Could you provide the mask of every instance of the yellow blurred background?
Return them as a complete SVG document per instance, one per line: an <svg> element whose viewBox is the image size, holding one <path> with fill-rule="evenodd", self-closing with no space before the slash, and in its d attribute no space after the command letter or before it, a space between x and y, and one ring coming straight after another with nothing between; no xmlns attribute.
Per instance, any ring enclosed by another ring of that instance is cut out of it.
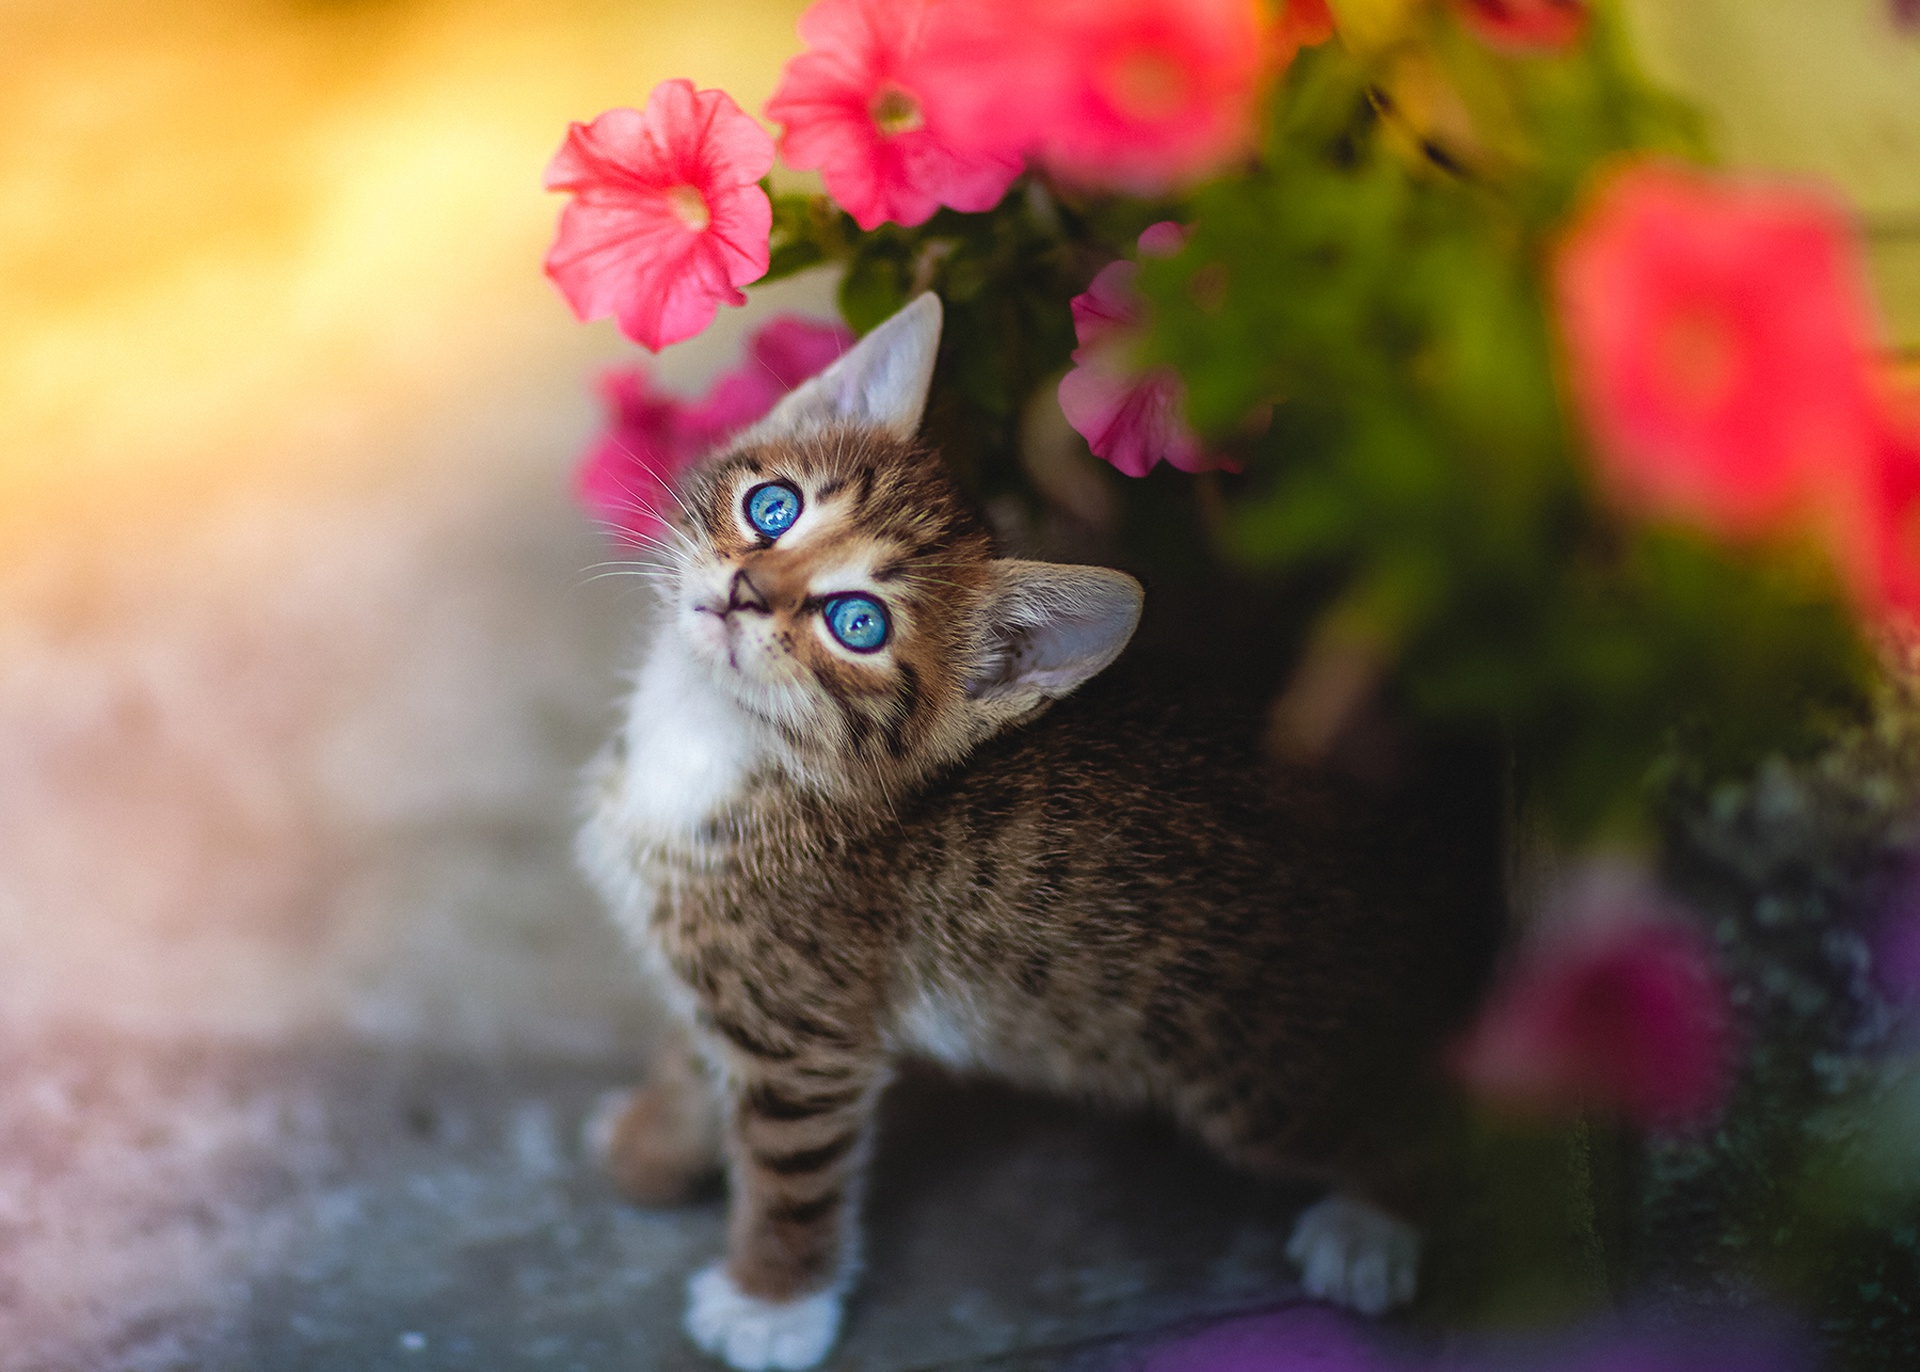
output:
<svg viewBox="0 0 1920 1372"><path fill-rule="evenodd" d="M568 120L643 100L656 80L683 75L757 110L791 51L801 0L0 0L0 1045L52 1044L38 1078L11 1057L0 1122L60 1099L73 1059L135 1063L155 1045L208 1041L405 1045L495 1062L510 1054L628 1063L651 1022L617 941L568 859L577 769L604 737L641 608L631 580L588 580L604 548L566 496L568 468L597 421L593 374L642 355L604 323L579 326L539 271L559 203L539 183ZM281 1261L261 1234L291 1234L226 1201L226 1169L290 1147L247 1099L221 1104L159 1076L112 1112L75 1104L60 1174L11 1189L0 1149L10 1265L0 1345L42 1366L96 1366L136 1328L197 1327L222 1284ZM1907 348L1920 347L1920 36L1897 34L1885 0L1629 0L1653 71L1706 104L1732 160L1836 178L1861 207L1891 328ZM782 282L659 361L668 385L690 387L731 358L755 312L826 307L828 282Z"/></svg>
<svg viewBox="0 0 1920 1372"><path fill-rule="evenodd" d="M180 929L219 929L212 892L229 881L232 925L289 968L311 968L316 914L280 928L258 912L323 900L327 845L497 808L565 836L569 779L602 730L636 608L582 581L602 551L566 497L568 466L597 421L594 373L642 354L604 322L579 326L539 271L558 206L539 179L569 120L643 100L656 80L685 75L757 111L793 50L795 0L0 0L0 830L0 954L16 948L6 999L19 1008L82 975L119 989L78 999L132 1006ZM1702 102L1731 161L1835 179L1862 211L1889 326L1904 347L1920 346L1920 36L1896 30L1887 0L1627 0L1652 72ZM731 359L752 317L774 308L826 309L828 284L817 275L771 287L657 363L668 384L690 388ZM262 966L177 946L154 1012L238 1003L239 989L290 1006ZM373 983L399 953L340 935ZM313 1002L363 1004L336 986Z"/></svg>
<svg viewBox="0 0 1920 1372"><path fill-rule="evenodd" d="M0 23L0 502L11 516L109 499L174 500L249 468L291 472L383 461L382 443L417 417L479 397L556 385L621 349L605 327L576 327L537 270L557 204L539 190L539 174L568 120L641 99L656 80L677 74L726 89L755 111L791 50L797 0L174 0L6 0ZM1895 34L1887 0L1635 0L1631 7L1655 72L1704 101L1735 161L1833 176L1855 196L1871 228L1886 307L1904 344L1920 343L1920 38Z"/></svg>
<svg viewBox="0 0 1920 1372"><path fill-rule="evenodd" d="M621 350L605 329L578 327L538 270L558 203L540 190L540 173L570 119L641 101L657 79L684 74L757 108L790 50L799 0L734 0L710 5L634 0L5 0L0 19L0 497L9 515L125 498L130 481L143 503L184 499L247 468L299 469L386 461L381 445L424 412L589 376L591 359Z"/></svg>

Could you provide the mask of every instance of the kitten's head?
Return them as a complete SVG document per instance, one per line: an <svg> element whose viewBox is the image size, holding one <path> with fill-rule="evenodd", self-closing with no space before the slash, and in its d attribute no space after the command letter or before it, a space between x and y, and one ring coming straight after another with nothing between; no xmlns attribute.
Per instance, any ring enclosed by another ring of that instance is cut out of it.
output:
<svg viewBox="0 0 1920 1372"><path fill-rule="evenodd" d="M794 775L832 794L899 788L1042 710L1113 662L1133 633L1142 604L1139 583L1117 571L996 558L990 531L936 456L915 443L941 330L939 298L925 294L872 332L833 366L786 397L770 415L681 480L668 632L720 692L765 728Z"/></svg>

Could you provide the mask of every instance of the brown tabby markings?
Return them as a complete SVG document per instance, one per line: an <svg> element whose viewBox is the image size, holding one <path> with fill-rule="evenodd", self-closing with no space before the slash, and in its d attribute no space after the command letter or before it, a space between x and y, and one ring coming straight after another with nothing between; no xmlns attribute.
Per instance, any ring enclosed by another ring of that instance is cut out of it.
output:
<svg viewBox="0 0 1920 1372"><path fill-rule="evenodd" d="M922 452L908 462L879 434L840 430L815 442L771 454L760 448L734 454L697 473L682 496L714 554L738 568L735 583L752 603L791 608L796 622L821 612L822 598L806 591L811 574L832 563L863 557L874 582L886 585L896 633L890 674L865 661L847 661L795 622L781 633L779 641L811 674L838 710L843 738L862 759L883 755L896 763L924 742L935 704L923 685L950 669L964 649L948 610L951 600L979 592L993 543L986 527L934 460ZM746 531L737 517L740 492L774 475L818 478L809 499L833 511L839 538L809 540L797 548ZM787 742L805 748L807 740L789 735Z"/></svg>
<svg viewBox="0 0 1920 1372"><path fill-rule="evenodd" d="M1229 1160L1256 1173L1337 1176L1391 1190L1401 1176L1404 1139L1427 1098L1428 1048L1457 1010L1474 972L1463 935L1491 896L1419 814L1382 812L1315 775L1276 776L1259 755L1254 720L1183 710L1104 677L1059 704L1000 706L980 688L1025 651L1019 633L998 633L1005 590L988 531L934 456L874 432L839 431L728 455L693 473L683 490L686 531L704 551L682 573L707 578L745 623L768 623L793 692L740 690L771 743L740 790L687 838L621 829L619 756L602 763L603 804L586 855L609 891L638 875L647 897L625 915L690 998L693 1038L721 1080L732 1194L728 1273L748 1296L784 1301L832 1286L852 1267L857 1188L877 1099L896 1056L916 1051L1078 1097L1163 1108ZM820 577L840 567L881 593L894 620L890 647L867 658L836 651L819 631ZM773 476L796 483L812 521L773 541L751 535L737 514L744 491ZM635 1100L697 1139L701 1082L687 1073L661 1081ZM671 1191L653 1154L640 1190ZM816 713L791 704L811 691Z"/></svg>

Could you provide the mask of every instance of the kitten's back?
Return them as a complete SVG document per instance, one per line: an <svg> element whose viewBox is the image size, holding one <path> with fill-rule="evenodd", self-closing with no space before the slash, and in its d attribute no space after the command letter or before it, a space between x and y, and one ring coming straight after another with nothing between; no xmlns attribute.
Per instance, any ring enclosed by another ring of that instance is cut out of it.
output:
<svg viewBox="0 0 1920 1372"><path fill-rule="evenodd" d="M1498 920L1495 771L1464 748L1435 759L1419 784L1384 794L1314 769L1278 767L1260 750L1260 710L1248 699L1183 697L1121 668L1025 727L989 743L903 813L897 864L910 914L903 938L910 1012L927 1021L929 1004L971 1016L983 1066L1056 1089L1166 1105L1249 1166L1313 1168L1377 1144L1376 1097L1419 1092L1435 1047L1464 1009L1485 968ZM1450 800L1437 807L1428 792L1444 784Z"/></svg>

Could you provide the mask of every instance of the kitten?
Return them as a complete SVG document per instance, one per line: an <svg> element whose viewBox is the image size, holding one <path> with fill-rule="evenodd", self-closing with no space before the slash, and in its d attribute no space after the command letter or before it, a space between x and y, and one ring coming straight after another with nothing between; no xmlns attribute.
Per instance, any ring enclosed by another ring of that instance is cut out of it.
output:
<svg viewBox="0 0 1920 1372"><path fill-rule="evenodd" d="M679 485L667 607L618 735L595 765L581 858L681 1013L686 1036L604 1128L608 1161L626 1191L647 1202L677 1199L724 1158L732 1182L728 1257L691 1280L687 1332L735 1369L810 1368L828 1353L858 1256L857 1204L876 1102L896 1058L913 1053L1081 1098L1165 1110L1228 1161L1256 1174L1318 1176L1345 1186L1301 1217L1290 1248L1312 1293L1375 1313L1413 1296L1419 1236L1374 1202L1406 1185L1410 1134L1427 1098L1432 1045L1460 1006L1471 884L1455 881L1414 822L1359 804L1324 777L1280 775L1259 753L1255 721L1187 711L1100 675L1130 641L1143 604L1139 583L1116 571L997 558L989 530L935 457L915 442L939 339L940 303L929 294L911 304Z"/></svg>

